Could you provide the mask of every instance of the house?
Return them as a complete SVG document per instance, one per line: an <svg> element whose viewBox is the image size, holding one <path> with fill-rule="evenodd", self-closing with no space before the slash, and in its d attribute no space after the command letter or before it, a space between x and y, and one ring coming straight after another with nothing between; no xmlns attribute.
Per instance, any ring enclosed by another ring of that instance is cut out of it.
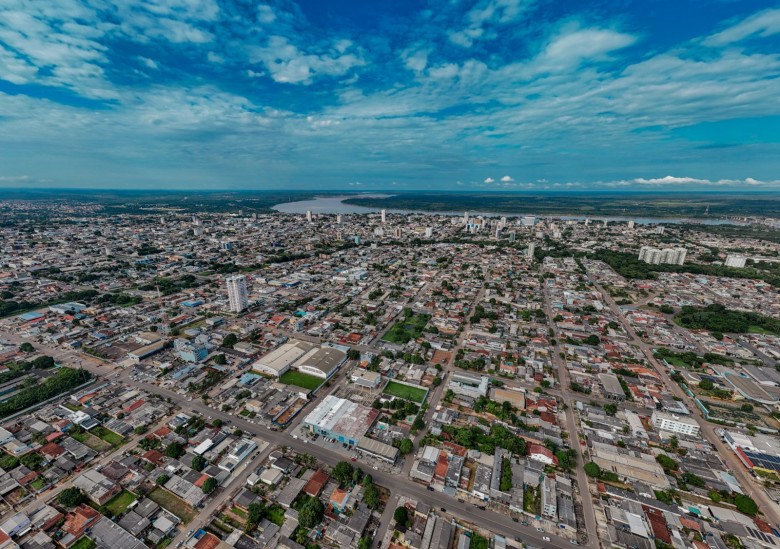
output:
<svg viewBox="0 0 780 549"><path fill-rule="evenodd" d="M99 505L102 505L109 501L112 497L121 491L120 486L109 479L101 473L95 470L90 469L74 479L73 484L76 487L81 489L87 496L91 500Z"/></svg>
<svg viewBox="0 0 780 549"><path fill-rule="evenodd" d="M350 499L350 493L347 491L340 488L336 488L333 492L330 497L329 502L335 511L340 513L344 511L348 507Z"/></svg>
<svg viewBox="0 0 780 549"><path fill-rule="evenodd" d="M536 444L530 444L528 447L528 455L529 459L548 465L557 465L558 461L554 454L549 449L544 446Z"/></svg>
<svg viewBox="0 0 780 549"><path fill-rule="evenodd" d="M330 478L329 474L322 469L318 469L307 482L303 489L304 492L311 497L319 497L320 494Z"/></svg>

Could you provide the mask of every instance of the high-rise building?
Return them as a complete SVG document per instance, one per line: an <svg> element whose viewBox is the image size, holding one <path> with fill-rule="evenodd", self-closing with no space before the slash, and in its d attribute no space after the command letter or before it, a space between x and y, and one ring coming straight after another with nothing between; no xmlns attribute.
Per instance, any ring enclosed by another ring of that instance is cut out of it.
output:
<svg viewBox="0 0 780 549"><path fill-rule="evenodd" d="M521 224L524 226L529 227L533 227L536 223L536 217L534 216L523 216L521 220Z"/></svg>
<svg viewBox="0 0 780 549"><path fill-rule="evenodd" d="M515 242L516 240L516 233L515 231L511 231L509 234L509 241L511 242Z"/></svg>
<svg viewBox="0 0 780 549"><path fill-rule="evenodd" d="M227 278L226 281L227 286L230 310L237 313L242 311L248 307L248 301L247 280L244 275L235 275Z"/></svg>
<svg viewBox="0 0 780 549"><path fill-rule="evenodd" d="M306 215L307 222L312 223L313 219L311 210L307 210Z"/></svg>
<svg viewBox="0 0 780 549"><path fill-rule="evenodd" d="M425 237L428 238L432 238L433 236L433 231L432 227L426 227L425 232Z"/></svg>
<svg viewBox="0 0 780 549"><path fill-rule="evenodd" d="M396 227L394 230L394 238L398 239L401 238L402 234L402 230L400 227Z"/></svg>
<svg viewBox="0 0 780 549"><path fill-rule="evenodd" d="M635 221L633 220L629 220L627 225L628 227L628 229L633 229L635 226Z"/></svg>
<svg viewBox="0 0 780 549"><path fill-rule="evenodd" d="M683 265L687 254L686 248L672 248L660 249L647 246L643 246L640 250L638 260L651 264L666 264Z"/></svg>
<svg viewBox="0 0 780 549"><path fill-rule="evenodd" d="M467 210L464 214L463 223L466 225L468 225L469 221L469 214Z"/></svg>
<svg viewBox="0 0 780 549"><path fill-rule="evenodd" d="M526 256L529 260L533 260L534 259L535 247L535 243L531 242L528 246L526 254Z"/></svg>
<svg viewBox="0 0 780 549"><path fill-rule="evenodd" d="M336 222L337 224L341 224L342 222L342 214L337 214L336 218Z"/></svg>
<svg viewBox="0 0 780 549"><path fill-rule="evenodd" d="M381 221L383 224L386 223L386 210L382 209L380 213L381 217Z"/></svg>
<svg viewBox="0 0 780 549"><path fill-rule="evenodd" d="M728 267L741 268L745 268L747 258L745 256L734 254L728 254L725 260L724 265Z"/></svg>

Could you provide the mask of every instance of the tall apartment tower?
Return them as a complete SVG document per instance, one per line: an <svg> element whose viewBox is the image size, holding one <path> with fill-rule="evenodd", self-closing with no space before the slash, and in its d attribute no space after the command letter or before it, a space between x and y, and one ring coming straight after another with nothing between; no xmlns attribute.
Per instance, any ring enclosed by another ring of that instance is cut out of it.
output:
<svg viewBox="0 0 780 549"><path fill-rule="evenodd" d="M469 221L469 214L467 210L464 214L464 216L463 221L464 225L468 225Z"/></svg>
<svg viewBox="0 0 780 549"><path fill-rule="evenodd" d="M380 213L381 217L381 223L385 224L386 222L386 210L382 209Z"/></svg>
<svg viewBox="0 0 780 549"><path fill-rule="evenodd" d="M247 280L244 275L235 275L227 278L226 281L227 286L230 310L237 313L242 311L248 307L248 301Z"/></svg>
<svg viewBox="0 0 780 549"><path fill-rule="evenodd" d="M306 218L308 223L312 223L313 219L311 210L307 210L306 214Z"/></svg>
<svg viewBox="0 0 780 549"><path fill-rule="evenodd" d="M531 242L528 246L527 250L526 255L529 260L533 260L534 259L535 247L535 243Z"/></svg>
<svg viewBox="0 0 780 549"><path fill-rule="evenodd" d="M337 224L341 224L342 222L342 214L337 214L336 218L336 222Z"/></svg>

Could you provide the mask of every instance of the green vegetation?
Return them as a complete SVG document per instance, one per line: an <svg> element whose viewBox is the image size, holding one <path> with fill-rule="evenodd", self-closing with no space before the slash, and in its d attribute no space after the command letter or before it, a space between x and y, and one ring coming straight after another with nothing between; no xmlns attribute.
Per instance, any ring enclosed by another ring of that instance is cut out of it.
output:
<svg viewBox="0 0 780 549"><path fill-rule="evenodd" d="M599 465L594 462L589 462L584 465L584 470L587 476L594 478L599 478L601 474L601 469Z"/></svg>
<svg viewBox="0 0 780 549"><path fill-rule="evenodd" d="M324 516L324 507L320 499L310 497L299 507L299 525L307 530L315 526L321 522Z"/></svg>
<svg viewBox="0 0 780 549"><path fill-rule="evenodd" d="M758 512L758 507L754 500L748 496L740 494L737 494L734 498L734 503L739 511L747 515L751 516L755 516Z"/></svg>
<svg viewBox="0 0 780 549"><path fill-rule="evenodd" d="M92 375L86 371L63 367L58 370L54 375L37 385L20 390L17 394L0 404L0 418L6 417L34 405L38 404L56 396L69 391L91 379Z"/></svg>
<svg viewBox="0 0 780 549"><path fill-rule="evenodd" d="M19 462L18 458L2 452L0 455L0 468L7 472L14 468L18 466Z"/></svg>
<svg viewBox="0 0 780 549"><path fill-rule="evenodd" d="M488 540L484 537L475 532L472 533L470 541L469 549L488 549L489 545L488 544Z"/></svg>
<svg viewBox="0 0 780 549"><path fill-rule="evenodd" d="M64 507L68 508L72 508L84 503L87 499L83 492L79 488L73 487L65 489L58 494L57 499L58 503Z"/></svg>
<svg viewBox="0 0 780 549"><path fill-rule="evenodd" d="M272 505L266 509L266 518L271 522L281 527L283 525L285 517L285 510L282 506L278 505Z"/></svg>
<svg viewBox="0 0 780 549"><path fill-rule="evenodd" d="M448 425L443 426L442 431L452 437L453 442L470 449L477 449L484 453L493 454L497 446L508 450L518 455L527 455L527 449L526 441L521 437L515 435L502 425L495 424L490 427L489 433L487 433L477 426L459 427Z"/></svg>
<svg viewBox="0 0 780 549"><path fill-rule="evenodd" d="M422 403L426 397L427 391L424 389L407 385L392 380L388 382L383 391L384 394L418 403Z"/></svg>
<svg viewBox="0 0 780 549"><path fill-rule="evenodd" d="M656 461L661 465L664 470L664 472L668 474L678 469L678 464L671 458L663 454L659 454L656 458Z"/></svg>
<svg viewBox="0 0 780 549"><path fill-rule="evenodd" d="M116 447L124 443L125 439L121 436L116 433L107 429L102 426L97 426L90 431L90 433L100 438L114 447Z"/></svg>
<svg viewBox="0 0 780 549"><path fill-rule="evenodd" d="M197 514L188 504L170 492L162 488L158 487L148 494L149 498L170 512L175 515L185 523L189 523Z"/></svg>
<svg viewBox="0 0 780 549"><path fill-rule="evenodd" d="M404 344L413 339L419 338L422 334L426 325L430 319L430 315L426 314L415 314L410 308L405 308L403 312L403 318L395 323L382 339L391 343Z"/></svg>
<svg viewBox="0 0 780 549"><path fill-rule="evenodd" d="M394 512L393 517L396 523L400 526L404 528L408 528L411 524L408 512L406 508L402 506L398 506Z"/></svg>
<svg viewBox="0 0 780 549"><path fill-rule="evenodd" d="M203 493L207 494L211 494L217 487L217 481L213 478L209 477L209 478L205 480L201 487Z"/></svg>
<svg viewBox="0 0 780 549"><path fill-rule="evenodd" d="M296 370L289 370L282 375L279 379L280 382L288 385L292 385L310 390L313 390L323 384L325 380L316 376L300 372Z"/></svg>
<svg viewBox="0 0 780 549"><path fill-rule="evenodd" d="M96 543L91 539L83 535L76 543L71 546L71 549L95 549Z"/></svg>
<svg viewBox="0 0 780 549"><path fill-rule="evenodd" d="M665 361L669 364L678 368L699 368L706 363L725 365L733 364L732 360L724 356L713 353L705 353L702 357L691 351L680 352L676 352L666 348L658 348L653 351L656 357Z"/></svg>
<svg viewBox="0 0 780 549"><path fill-rule="evenodd" d="M134 494L126 490L123 490L105 504L106 508L111 512L113 516L120 516L127 508L131 504L137 499Z"/></svg>
<svg viewBox="0 0 780 549"><path fill-rule="evenodd" d="M501 476L499 489L502 491L507 492L511 490L513 485L512 480L513 480L513 476L510 459L506 458L502 458L502 463Z"/></svg>
<svg viewBox="0 0 780 549"><path fill-rule="evenodd" d="M712 304L703 308L698 308L690 306L684 306L679 314L675 317L675 321L682 326L689 329L704 329L724 333L747 333L751 330L759 330L780 336L780 320L761 315L757 313L731 310L720 304Z"/></svg>

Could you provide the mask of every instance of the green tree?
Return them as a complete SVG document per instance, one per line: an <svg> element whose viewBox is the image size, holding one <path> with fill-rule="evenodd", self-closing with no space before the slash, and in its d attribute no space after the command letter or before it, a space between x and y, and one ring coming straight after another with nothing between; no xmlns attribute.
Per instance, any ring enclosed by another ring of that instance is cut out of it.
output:
<svg viewBox="0 0 780 549"><path fill-rule="evenodd" d="M339 482L341 486L345 486L351 481L353 473L354 468L350 463L345 461L340 461L333 469L332 474L333 478Z"/></svg>
<svg viewBox="0 0 780 549"><path fill-rule="evenodd" d="M736 507L740 512L749 516L755 516L758 512L758 507L754 500L748 496L741 494L736 494L734 502Z"/></svg>
<svg viewBox="0 0 780 549"><path fill-rule="evenodd" d="M407 508L400 506L395 509L393 517L396 523L404 527L408 527L410 523Z"/></svg>
<svg viewBox="0 0 780 549"><path fill-rule="evenodd" d="M402 455L407 455L412 452L413 448L413 442L408 438L404 438L400 440L398 447L399 451Z"/></svg>
<svg viewBox="0 0 780 549"><path fill-rule="evenodd" d="M360 538L360 539L358 543L357 549L371 549L373 541L373 538L367 535Z"/></svg>
<svg viewBox="0 0 780 549"><path fill-rule="evenodd" d="M603 406L604 411L607 415L612 416L616 415L616 414L618 410L618 406L617 405L612 403L608 403Z"/></svg>
<svg viewBox="0 0 780 549"><path fill-rule="evenodd" d="M166 474L162 474L156 478L156 484L157 484L161 486L168 482L169 479L170 481L170 476Z"/></svg>
<svg viewBox="0 0 780 549"><path fill-rule="evenodd" d="M35 358L32 362L34 368L39 369L46 369L54 367L55 363L54 359L50 356L42 356Z"/></svg>
<svg viewBox="0 0 780 549"><path fill-rule="evenodd" d="M703 390L711 390L715 387L712 381L708 379L703 379L698 383L698 387Z"/></svg>
<svg viewBox="0 0 780 549"><path fill-rule="evenodd" d="M678 466L677 462L671 458L663 454L659 454L656 458L656 460L662 467L666 473L677 470Z"/></svg>
<svg viewBox="0 0 780 549"><path fill-rule="evenodd" d="M24 353L31 353L35 351L35 350L34 346L30 343L29 342L25 342L20 345L19 350Z"/></svg>
<svg viewBox="0 0 780 549"><path fill-rule="evenodd" d="M183 455L185 451L183 447L180 443L176 442L172 442L165 448L164 453L167 457L177 459Z"/></svg>
<svg viewBox="0 0 780 549"><path fill-rule="evenodd" d="M587 476L594 478L599 478L601 475L601 470L599 465L594 462L589 462L584 465L584 470Z"/></svg>
<svg viewBox="0 0 780 549"><path fill-rule="evenodd" d="M301 507L299 511L299 524L304 528L309 529L319 524L324 516L324 506L319 498L309 498Z"/></svg>
<svg viewBox="0 0 780 549"><path fill-rule="evenodd" d="M224 354L216 354L213 359L215 364L220 365L224 365L228 362Z"/></svg>
<svg viewBox="0 0 780 549"><path fill-rule="evenodd" d="M86 496L79 488L74 487L68 488L59 493L57 500L63 507L70 508L77 506L86 501Z"/></svg>
<svg viewBox="0 0 780 549"><path fill-rule="evenodd" d="M380 493L378 488L373 484L372 484L364 489L364 502L368 508L374 510L378 508L380 503Z"/></svg>
<svg viewBox="0 0 780 549"><path fill-rule="evenodd" d="M191 468L197 471L202 471L205 467L207 463L206 459L203 456L197 455L192 459Z"/></svg>
<svg viewBox="0 0 780 549"><path fill-rule="evenodd" d="M266 508L264 504L260 503L253 503L248 506L248 512L246 524L245 531L248 532L252 531L262 520L266 515Z"/></svg>
<svg viewBox="0 0 780 549"><path fill-rule="evenodd" d="M211 494L217 487L217 481L213 478L209 477L203 484L201 488L202 488L203 493L207 494Z"/></svg>
<svg viewBox="0 0 780 549"><path fill-rule="evenodd" d="M228 348L232 348L238 341L238 339L236 335L231 333L232 334L229 334L223 339L222 343L222 347Z"/></svg>

